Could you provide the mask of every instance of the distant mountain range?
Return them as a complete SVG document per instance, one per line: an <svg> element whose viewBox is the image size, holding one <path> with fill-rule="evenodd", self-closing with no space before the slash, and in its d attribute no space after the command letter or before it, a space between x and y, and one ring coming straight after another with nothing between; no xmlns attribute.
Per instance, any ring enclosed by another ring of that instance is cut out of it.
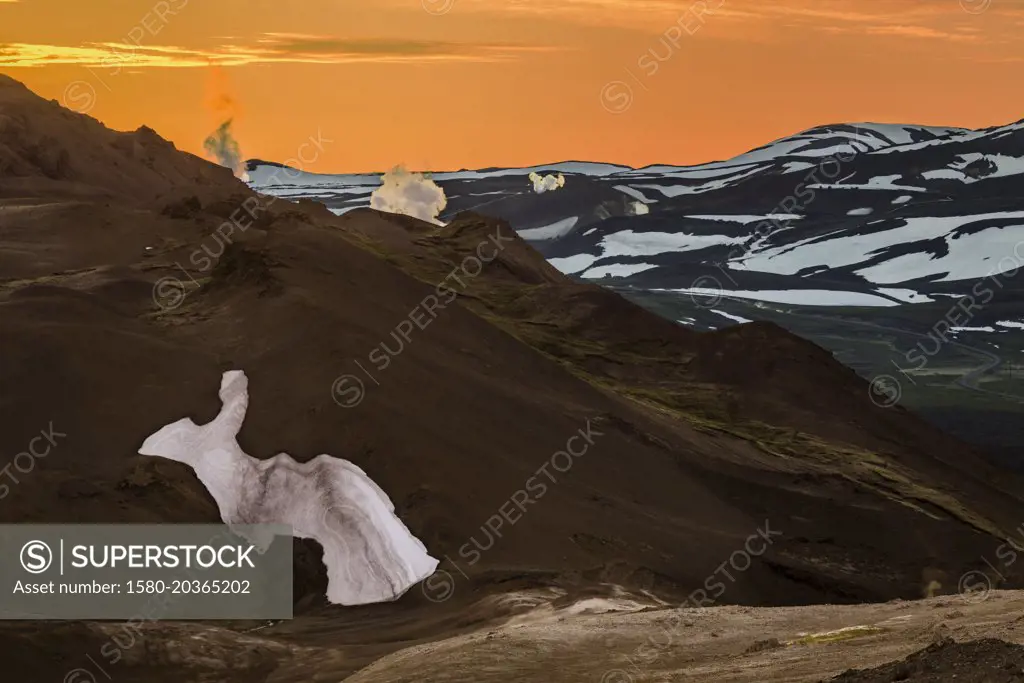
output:
<svg viewBox="0 0 1024 683"><path fill-rule="evenodd" d="M956 283L1016 268L1024 257L1024 248L1013 250L1024 237L1024 204L1020 193L1024 170L1024 121L982 130L882 124L848 124L819 127L781 139L730 160L692 166L650 166L638 170L611 164L563 162L518 169L492 169L431 174L448 194L445 218L470 208L506 219L562 271L588 279L612 279L642 288L693 289L696 277L736 295L764 300L873 305L927 301L930 294L962 294ZM282 196L319 198L337 213L366 204L379 179L378 175L319 175L293 171L278 184L269 184L271 164L250 161L251 183L261 190ZM536 194L526 176L531 172L566 174L568 182L558 191ZM722 266L705 273L705 265Z"/></svg>

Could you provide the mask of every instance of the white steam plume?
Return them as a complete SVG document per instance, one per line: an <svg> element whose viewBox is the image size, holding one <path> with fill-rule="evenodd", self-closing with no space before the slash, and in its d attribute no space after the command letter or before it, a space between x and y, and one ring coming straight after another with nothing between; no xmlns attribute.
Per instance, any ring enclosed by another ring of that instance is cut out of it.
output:
<svg viewBox="0 0 1024 683"><path fill-rule="evenodd" d="M203 143L204 149L208 155L214 158L218 164L231 169L235 176L244 181L249 181L240 146L233 134L232 129L233 120L229 118L220 125L215 132L208 136Z"/></svg>
<svg viewBox="0 0 1024 683"><path fill-rule="evenodd" d="M534 192L539 193L556 190L564 186L565 182L564 176L560 173L556 176L551 174L542 176L535 172L531 172L528 177L532 181Z"/></svg>
<svg viewBox="0 0 1024 683"><path fill-rule="evenodd" d="M382 175L381 179L382 185L371 194L370 207L380 211L408 215L439 225L445 225L436 217L447 206L447 199L443 189L431 179L418 172L410 172L400 165Z"/></svg>

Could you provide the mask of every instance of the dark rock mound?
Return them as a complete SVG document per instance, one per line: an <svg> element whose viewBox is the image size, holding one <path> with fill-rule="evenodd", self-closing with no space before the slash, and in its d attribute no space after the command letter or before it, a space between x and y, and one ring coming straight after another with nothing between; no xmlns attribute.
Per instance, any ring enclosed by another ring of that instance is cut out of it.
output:
<svg viewBox="0 0 1024 683"><path fill-rule="evenodd" d="M869 670L849 670L829 680L844 683L891 683L904 680L909 683L946 683L953 680L959 683L1018 683L1024 681L1024 646L992 638L960 643L948 638L898 661Z"/></svg>
<svg viewBox="0 0 1024 683"><path fill-rule="evenodd" d="M282 290L281 282L272 272L271 268L281 265L262 252L244 247L238 244L228 244L211 273L211 289L233 286L252 286L257 288L261 296L279 294Z"/></svg>
<svg viewBox="0 0 1024 683"><path fill-rule="evenodd" d="M198 197L194 195L189 196L179 200L173 201L165 205L161 212L162 214L175 219L179 219L183 220L192 218L202 211L202 204Z"/></svg>
<svg viewBox="0 0 1024 683"><path fill-rule="evenodd" d="M526 243L507 222L468 211L460 214L439 231L437 238L453 246L457 246L467 254L466 261L475 257L486 261L489 275L520 284L532 285L564 282L564 276L547 262L545 258Z"/></svg>

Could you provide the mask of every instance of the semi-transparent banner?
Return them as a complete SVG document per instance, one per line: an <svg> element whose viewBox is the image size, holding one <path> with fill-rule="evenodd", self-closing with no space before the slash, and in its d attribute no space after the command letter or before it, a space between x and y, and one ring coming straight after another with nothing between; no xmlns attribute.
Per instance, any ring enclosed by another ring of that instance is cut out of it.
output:
<svg viewBox="0 0 1024 683"><path fill-rule="evenodd" d="M291 619L292 615L292 528L282 525L225 526L221 525L0 525L0 619L89 620Z"/></svg>

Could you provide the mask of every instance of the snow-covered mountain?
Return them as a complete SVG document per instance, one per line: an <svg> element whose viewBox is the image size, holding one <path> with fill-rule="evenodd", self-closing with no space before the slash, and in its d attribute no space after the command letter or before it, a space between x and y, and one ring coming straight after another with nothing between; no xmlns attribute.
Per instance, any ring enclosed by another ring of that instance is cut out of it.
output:
<svg viewBox="0 0 1024 683"><path fill-rule="evenodd" d="M431 174L449 197L443 219L470 208L506 219L565 273L646 289L699 291L710 284L740 297L844 305L885 305L933 300L934 295L966 293L961 283L1016 270L1024 261L1024 122L980 130L869 123L821 126L784 138L728 160L687 167L661 165L635 169L607 164L568 162L517 169L492 169ZM379 175L316 175L250 161L250 181L261 190L281 196L318 198L338 213L368 204L371 192L380 184ZM531 172L565 174L564 188L537 194L528 176Z"/></svg>

